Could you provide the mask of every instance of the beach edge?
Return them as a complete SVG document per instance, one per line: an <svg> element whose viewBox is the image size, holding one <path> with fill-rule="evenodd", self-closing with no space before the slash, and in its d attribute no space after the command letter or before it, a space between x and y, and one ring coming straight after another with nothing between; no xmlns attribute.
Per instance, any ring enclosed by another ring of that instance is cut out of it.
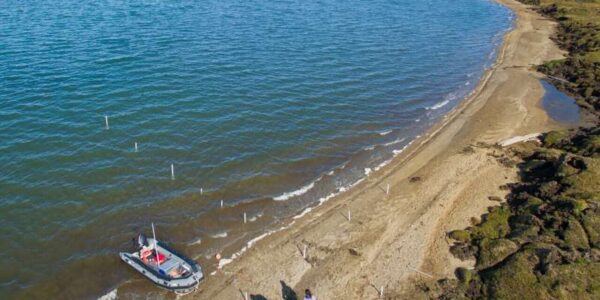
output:
<svg viewBox="0 0 600 300"><path fill-rule="evenodd" d="M335 277L340 286L351 284L362 294L368 293L369 287L357 288L375 281L400 284L408 282L417 272L411 270L425 268L434 276L446 275L451 268L439 268L430 256L436 256L440 233L449 227L465 225L464 217L452 217L461 221L448 221L448 217L461 206L456 197L431 198L430 203L412 203L395 199L418 198L417 195L442 194L423 190L429 178L435 178L436 184L446 194L460 195L471 185L467 184L457 191L448 186L459 176L434 175L440 164L466 173L453 160L461 149L476 142L491 144L514 135L547 131L560 126L549 120L539 105L544 92L536 82L540 75L526 68L514 69L533 80L521 82L514 89L526 90L521 98L514 101L514 117L510 117L503 111L487 121L481 119L498 110L497 103L489 104L490 100L499 102L498 98L514 99L514 94L493 94L508 81L498 72L506 72L506 67L530 65L542 60L561 57L561 50L547 46L553 25L551 21L526 18L531 12L523 5L510 0L495 1L510 8L516 16L513 28L505 34L494 65L487 70L472 93L389 164L350 190L333 198L284 229L264 236L261 241L254 241L244 255L207 279L196 296L201 299L229 299L244 290L268 297L280 292L282 282L291 287L311 286L322 297L334 298L355 297L360 294L341 294L336 292L340 287L320 278L336 268ZM541 35L545 40L544 47L550 47L525 58L519 43L524 33ZM393 244L404 244L414 254L409 265L396 257L379 266L378 258L386 253L383 248L390 248ZM498 187L516 176L513 171L500 170L501 175L488 178L481 192L497 193ZM459 164L472 163L488 172L497 171L493 161L486 160L487 153L477 153L463 159ZM483 201L461 214L478 217L489 203ZM297 244L306 244L310 252L308 260L297 253ZM397 270L402 275L390 276L390 268L397 263L405 270ZM498 131L492 124L501 119L501 124L513 124ZM340 214L346 210L353 211L351 220L345 220ZM388 196L380 187L388 183L393 188ZM411 239L417 231L422 238ZM364 278L355 282L348 277ZM364 270L365 263L374 266ZM529 60L529 64L519 64L523 60ZM334 257L326 252L340 254ZM535 28L545 27L541 32ZM486 131L486 126L495 129ZM382 213L380 207L387 207ZM394 228L403 228L395 232Z"/></svg>

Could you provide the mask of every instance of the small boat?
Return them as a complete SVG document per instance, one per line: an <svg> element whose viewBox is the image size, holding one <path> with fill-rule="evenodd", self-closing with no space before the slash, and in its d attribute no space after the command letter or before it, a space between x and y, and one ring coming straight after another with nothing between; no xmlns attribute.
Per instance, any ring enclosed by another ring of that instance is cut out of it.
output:
<svg viewBox="0 0 600 300"><path fill-rule="evenodd" d="M163 243L157 240L154 229L154 225L152 223L153 238L148 238L142 234L139 235L137 241L137 250L130 253L126 252L120 252L121 259L137 271L160 287L170 290L178 294L186 294L194 291L203 277L202 269L197 263L172 249Z"/></svg>

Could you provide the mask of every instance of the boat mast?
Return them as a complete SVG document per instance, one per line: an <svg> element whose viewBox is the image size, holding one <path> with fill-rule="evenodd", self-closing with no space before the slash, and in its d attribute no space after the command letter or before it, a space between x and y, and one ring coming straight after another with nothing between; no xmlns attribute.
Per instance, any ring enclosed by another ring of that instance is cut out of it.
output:
<svg viewBox="0 0 600 300"><path fill-rule="evenodd" d="M152 221L152 230L153 234L154 244L157 266L160 267L160 264L159 253L157 249L157 241L155 233L154 225Z"/></svg>

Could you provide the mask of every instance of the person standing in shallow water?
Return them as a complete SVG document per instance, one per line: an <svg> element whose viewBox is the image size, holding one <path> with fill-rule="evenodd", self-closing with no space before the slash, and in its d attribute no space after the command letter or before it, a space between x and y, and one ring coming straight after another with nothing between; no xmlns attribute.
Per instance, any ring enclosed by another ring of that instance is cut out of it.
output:
<svg viewBox="0 0 600 300"><path fill-rule="evenodd" d="M304 300L316 300L316 297L314 297L309 289L306 289L305 292Z"/></svg>

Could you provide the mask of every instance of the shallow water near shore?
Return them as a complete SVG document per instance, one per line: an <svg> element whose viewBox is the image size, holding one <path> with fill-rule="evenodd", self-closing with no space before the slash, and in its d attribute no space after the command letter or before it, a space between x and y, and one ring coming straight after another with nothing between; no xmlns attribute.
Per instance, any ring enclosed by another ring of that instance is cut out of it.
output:
<svg viewBox="0 0 600 300"><path fill-rule="evenodd" d="M572 125L577 124L581 118L580 108L574 99L566 94L560 91L550 83L544 80L540 80L544 89L545 93L542 99L542 104L544 109L552 119L559 122Z"/></svg>
<svg viewBox="0 0 600 300"><path fill-rule="evenodd" d="M117 252L129 249L132 236L156 223L158 236L202 263L209 272L215 269L214 254L221 251L228 258L251 239L290 222L294 216L344 190L383 166L473 90L485 69L492 65L502 34L512 25L512 12L494 2L482 0L401 2L383 0L375 1L268 2L264 1L181 1L173 4L159 1L33 2L6 1L0 4L0 88L3 105L0 111L0 255L0 294L10 298L94 298L118 290L121 297L161 297L165 295L119 262ZM172 180L170 165L174 165L175 176Z"/></svg>

